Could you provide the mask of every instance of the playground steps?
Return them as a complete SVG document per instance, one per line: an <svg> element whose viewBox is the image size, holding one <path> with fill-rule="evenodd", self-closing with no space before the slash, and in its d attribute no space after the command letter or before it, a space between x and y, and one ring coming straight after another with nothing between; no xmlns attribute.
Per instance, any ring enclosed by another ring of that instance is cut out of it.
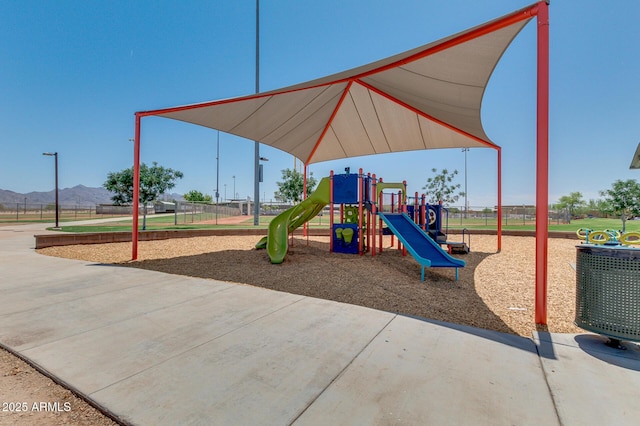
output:
<svg viewBox="0 0 640 426"><path fill-rule="evenodd" d="M447 243L446 239L447 237L448 236L440 231L428 231L428 235L435 241L439 244L445 244Z"/></svg>
<svg viewBox="0 0 640 426"><path fill-rule="evenodd" d="M470 249L466 243L462 242L445 242L445 243L447 247L447 253L452 254L467 254L469 253Z"/></svg>

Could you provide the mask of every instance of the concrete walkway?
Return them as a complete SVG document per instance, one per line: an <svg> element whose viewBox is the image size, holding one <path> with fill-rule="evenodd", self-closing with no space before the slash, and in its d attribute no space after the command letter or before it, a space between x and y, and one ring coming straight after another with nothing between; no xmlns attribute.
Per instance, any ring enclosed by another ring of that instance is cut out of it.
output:
<svg viewBox="0 0 640 426"><path fill-rule="evenodd" d="M77 392L90 399L126 423L142 425L204 424L209 425L461 425L570 425L601 424L630 425L639 423L640 351L636 344L626 344L626 351L604 346L606 339L592 334L568 335L540 333L530 339L480 329L408 317L350 305L235 284L42 256L35 253L33 234L41 232L42 226L0 227L0 344L30 360Z"/></svg>

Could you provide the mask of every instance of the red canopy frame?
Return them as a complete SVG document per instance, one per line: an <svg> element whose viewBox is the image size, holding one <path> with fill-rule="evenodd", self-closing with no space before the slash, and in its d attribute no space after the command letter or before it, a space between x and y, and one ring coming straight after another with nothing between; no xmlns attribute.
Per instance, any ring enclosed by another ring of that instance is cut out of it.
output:
<svg viewBox="0 0 640 426"><path fill-rule="evenodd" d="M536 324L547 325L547 294L548 258L548 146L549 110L549 23L548 2L541 2L536 5L537 24L537 104L536 179L536 279L535 320Z"/></svg>
<svg viewBox="0 0 640 426"><path fill-rule="evenodd" d="M548 1L540 1L527 8L523 9L480 27L462 37L456 37L433 49L420 53L426 56L500 29L533 16L537 16L537 69L536 166L536 242L535 323L541 325L547 324L548 227L548 157L549 99L549 24ZM139 220L140 148L141 118L147 116L154 116L171 111L201 107L208 104L201 104L197 106L190 106L135 113L134 167L132 229L132 260L136 260L138 256ZM501 251L502 211L501 192L502 194L501 172L502 156L500 147L496 147L498 167L498 251ZM357 76L350 79L349 84L363 77ZM306 176L306 167L311 158L305 160L305 178ZM259 93L254 97L261 97Z"/></svg>

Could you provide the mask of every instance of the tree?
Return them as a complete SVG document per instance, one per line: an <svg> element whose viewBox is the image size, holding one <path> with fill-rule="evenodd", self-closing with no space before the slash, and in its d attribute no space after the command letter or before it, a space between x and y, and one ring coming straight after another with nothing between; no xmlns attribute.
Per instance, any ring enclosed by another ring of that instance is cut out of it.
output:
<svg viewBox="0 0 640 426"><path fill-rule="evenodd" d="M568 195L561 196L556 206L561 209L567 209L569 214L569 220L573 217L576 209L580 207L585 206L585 201L582 199L583 195L579 192L573 192Z"/></svg>
<svg viewBox="0 0 640 426"><path fill-rule="evenodd" d="M601 195L605 197L605 201L609 207L611 213L620 216L622 223L622 232L625 232L626 222L627 219L634 216L640 216L640 185L636 180L630 179L625 181L617 180L612 184L612 189L601 191Z"/></svg>
<svg viewBox="0 0 640 426"><path fill-rule="evenodd" d="M300 203L303 199L304 174L295 170L287 169L281 170L282 176L282 182L277 182L278 190L274 195L276 199L280 199L284 201L289 201L295 203ZM310 175L307 179L307 196L311 194L315 188L317 182L312 173Z"/></svg>
<svg viewBox="0 0 640 426"><path fill-rule="evenodd" d="M610 207L606 201L601 199L593 200L595 199L590 199L587 204L587 208L590 213L596 212L598 217L606 217L608 212L611 210Z"/></svg>
<svg viewBox="0 0 640 426"><path fill-rule="evenodd" d="M458 172L456 169L450 174L447 169L443 169L439 174L436 168L432 168L432 172L437 174L435 176L427 179L427 185L422 188L428 191L427 192L429 203L437 203L441 201L446 205L456 202L460 196L465 196L464 192L455 192L462 186L459 184L454 184L453 181Z"/></svg>
<svg viewBox="0 0 640 426"><path fill-rule="evenodd" d="M192 190L183 195L183 196L186 201L193 202L198 202L211 203L213 199L211 195L205 194L199 191L195 190Z"/></svg>
<svg viewBox="0 0 640 426"><path fill-rule="evenodd" d="M139 202L143 204L143 225L142 229L146 230L146 225L147 203L155 200L166 191L175 187L175 181L183 176L182 172L158 165L157 162L153 162L151 168L143 162L140 166ZM133 167L116 172L111 172L107 174L107 179L102 186L115 194L111 198L115 205L121 205L133 203Z"/></svg>

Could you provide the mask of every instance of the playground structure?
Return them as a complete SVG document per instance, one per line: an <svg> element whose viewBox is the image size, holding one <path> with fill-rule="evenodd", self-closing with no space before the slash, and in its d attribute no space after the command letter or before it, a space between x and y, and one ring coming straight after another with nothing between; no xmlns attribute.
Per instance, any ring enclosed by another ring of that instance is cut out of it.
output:
<svg viewBox="0 0 640 426"><path fill-rule="evenodd" d="M640 245L640 232L633 231L631 232L622 232L618 230L607 229L603 231L598 231L586 228L581 228L576 231L577 237L585 243L598 245L619 246L627 246Z"/></svg>
<svg viewBox="0 0 640 426"><path fill-rule="evenodd" d="M450 252L467 253L470 247L464 242L449 242L442 230L442 217L445 210L442 205L427 205L425 195L419 198L417 192L412 206L407 205L406 183L389 183L371 174L364 175L361 168L357 174L349 172L348 167L343 174L331 174L320 181L317 188L306 200L282 213L270 222L268 235L256 243L256 248L266 248L272 264L283 263L287 252L289 234L316 216L325 206L329 205L330 252L364 255L368 251L373 256L383 252L383 235L391 235L391 245L396 244L393 237L397 238L397 246L404 254L410 253L421 266L421 280L424 281L424 269L428 267L448 267L455 268L458 280L458 268L465 266L465 261L450 256ZM448 252L441 248L441 244L448 246ZM333 218L338 206L338 219Z"/></svg>
<svg viewBox="0 0 640 426"><path fill-rule="evenodd" d="M335 159L394 152L430 149L486 147L495 149L497 156L497 194L498 218L502 210L502 150L482 130L481 113L482 97L491 75L504 52L520 30L531 20L537 19L536 162L536 217L548 216L549 38L549 1L539 1L534 4L456 34L388 58L314 81L247 96L137 112L135 118L133 165L133 211L137 213L139 205L141 132L142 118L153 116L175 119L227 132L283 150L302 160L306 168L310 164ZM536 226L535 323L542 325L547 324L548 227ZM132 214L131 261L138 258L139 227L137 214ZM497 250L501 250L502 222L498 219L497 231ZM447 75L446 85L432 83L445 83L442 79L433 78L437 75ZM363 123L359 131L348 123ZM258 170L259 153L256 148L255 165ZM259 191L255 190L255 203L259 202ZM276 128L297 130L273 132ZM244 116L241 127L237 120ZM444 61L441 52L448 52ZM432 103L435 95L440 102ZM317 96L323 90L326 96Z"/></svg>

